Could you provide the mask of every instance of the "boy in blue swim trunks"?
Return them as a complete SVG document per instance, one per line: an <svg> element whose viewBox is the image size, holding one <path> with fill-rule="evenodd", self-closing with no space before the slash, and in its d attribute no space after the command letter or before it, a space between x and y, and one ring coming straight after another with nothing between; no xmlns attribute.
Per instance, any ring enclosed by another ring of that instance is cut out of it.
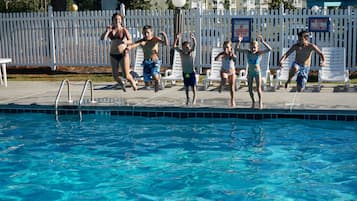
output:
<svg viewBox="0 0 357 201"><path fill-rule="evenodd" d="M291 78L298 72L297 79L297 91L300 92L304 91L304 90L308 77L309 68L311 64L311 56L313 51L315 51L319 56L321 60L320 61L320 67L324 66L325 58L321 50L315 45L309 42L309 32L305 31L302 31L298 33L298 42L291 47L285 54L283 54L279 62L279 65L282 66L282 62L293 52L295 51L296 52L295 61L292 65L289 72L289 76L287 81L285 84L285 88L288 88L288 84L291 82Z"/></svg>
<svg viewBox="0 0 357 201"><path fill-rule="evenodd" d="M263 109L262 97L261 80L261 76L260 63L262 59L262 54L269 53L267 52L272 51L272 48L263 40L262 36L259 35L258 37L260 41L265 47L265 49L261 50L259 50L259 45L257 41L252 41L250 44L250 49L242 49L240 48L240 44L243 38L240 34L238 39L238 43L236 49L238 52L242 52L246 54L247 55L248 65L248 72L247 76L248 82L248 88L250 96L252 100L252 108L256 107L255 106L255 102L253 90L253 80L255 79L259 100L259 109Z"/></svg>
<svg viewBox="0 0 357 201"><path fill-rule="evenodd" d="M182 49L177 46L177 44L181 36L179 32L176 36L173 46L175 50L177 50L180 54L182 63L182 67L184 83L186 96L186 105L190 104L189 103L189 87L193 88L192 89L193 95L192 105L196 104L197 82L196 77L196 73L194 67L193 55L192 55L195 49L196 41L196 40L193 33L191 33L192 44L192 48L190 42L186 41L185 40L182 44Z"/></svg>
<svg viewBox="0 0 357 201"><path fill-rule="evenodd" d="M159 34L163 36L163 39L159 37L153 35L153 30L152 26L146 24L143 28L142 32L144 37L141 39L128 46L128 48L135 48L139 46L143 48L144 57L143 66L144 67L143 71L145 86L148 87L151 80L154 80L154 84L155 92L159 91L160 71L161 62L158 54L159 50L159 44L167 45L168 47L168 41L167 36L165 32L160 32Z"/></svg>

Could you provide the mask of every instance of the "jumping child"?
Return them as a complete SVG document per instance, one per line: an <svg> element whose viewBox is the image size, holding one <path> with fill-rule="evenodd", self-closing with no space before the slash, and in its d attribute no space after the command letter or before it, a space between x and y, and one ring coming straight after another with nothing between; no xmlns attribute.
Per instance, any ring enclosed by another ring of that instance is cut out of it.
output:
<svg viewBox="0 0 357 201"><path fill-rule="evenodd" d="M160 32L159 34L163 36L163 39L159 37L153 35L153 30L152 26L148 25L145 25L142 30L143 36L145 36L141 39L127 46L130 49L140 46L143 48L144 57L143 66L144 67L143 72L144 77L145 87L148 87L151 80L153 79L154 81L154 87L156 93L159 89L160 75L160 70L161 62L158 55L159 51L159 44L162 44L168 46L168 41L167 36L165 32Z"/></svg>
<svg viewBox="0 0 357 201"><path fill-rule="evenodd" d="M236 49L237 51L245 53L247 55L248 67L248 72L247 76L248 80L248 88L250 96L252 100L252 108L256 107L255 106L255 102L253 90L253 80L255 79L259 100L259 109L263 109L261 82L262 84L261 77L261 72L260 63L262 58L262 54L267 53L273 49L263 40L262 36L258 36L260 42L267 48L263 50L259 50L259 43L256 41L252 41L250 44L250 49L242 49L241 50L240 45L243 38L240 34L238 41Z"/></svg>
<svg viewBox="0 0 357 201"><path fill-rule="evenodd" d="M216 61L220 59L222 60L222 65L220 73L221 77L221 80L219 88L219 92L221 92L223 88L227 81L228 80L230 87L230 94L231 98L230 102L232 107L235 107L235 81L236 77L235 66L236 55L234 53L232 49L232 42L230 41L224 41L223 46L223 51L218 54L215 58Z"/></svg>
<svg viewBox="0 0 357 201"><path fill-rule="evenodd" d="M197 82L196 78L196 74L194 66L193 53L195 49L196 41L195 37L193 33L191 33L192 45L192 47L189 41L184 41L182 44L182 48L180 48L176 45L181 37L181 33L178 33L175 40L173 45L174 49L180 53L182 63L182 67L184 83L186 96L186 105L190 104L189 103L189 87L191 86L193 94L193 98L192 103L193 105L196 104Z"/></svg>

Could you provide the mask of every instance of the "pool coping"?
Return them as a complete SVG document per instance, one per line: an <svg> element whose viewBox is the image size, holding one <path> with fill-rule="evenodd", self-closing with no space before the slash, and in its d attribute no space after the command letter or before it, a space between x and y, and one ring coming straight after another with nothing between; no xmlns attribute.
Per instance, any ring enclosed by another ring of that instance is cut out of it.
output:
<svg viewBox="0 0 357 201"><path fill-rule="evenodd" d="M95 106L85 105L81 106L75 105L68 105L60 106L56 109L53 105L42 105L32 104L28 105L16 104L0 104L0 113L44 113L58 115L84 115L88 114L107 115L132 116L157 117L186 118L229 118L252 119L266 119L289 118L312 120L322 120L345 121L357 121L357 110L342 110L320 109L316 110L306 109L296 109L292 110L288 109L264 109L262 110L246 108L223 108L201 107L190 107L160 106L156 107L142 106Z"/></svg>

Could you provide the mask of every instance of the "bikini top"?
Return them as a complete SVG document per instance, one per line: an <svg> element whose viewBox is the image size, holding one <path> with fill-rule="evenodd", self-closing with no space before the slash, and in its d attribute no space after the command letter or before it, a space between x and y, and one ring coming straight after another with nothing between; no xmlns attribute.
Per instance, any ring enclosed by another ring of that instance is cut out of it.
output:
<svg viewBox="0 0 357 201"><path fill-rule="evenodd" d="M250 52L247 54L248 64L255 65L260 64L261 60L262 57L258 54L254 54Z"/></svg>
<svg viewBox="0 0 357 201"><path fill-rule="evenodd" d="M124 36L124 31L119 31L115 32L114 36L113 33L114 32L110 32L108 36L111 40L115 40L113 39L119 40L123 40L125 35Z"/></svg>

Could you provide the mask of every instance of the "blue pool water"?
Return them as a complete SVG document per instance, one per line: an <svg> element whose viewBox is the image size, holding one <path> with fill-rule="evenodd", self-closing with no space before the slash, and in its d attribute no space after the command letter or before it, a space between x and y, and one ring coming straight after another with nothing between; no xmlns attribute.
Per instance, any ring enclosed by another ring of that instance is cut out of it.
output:
<svg viewBox="0 0 357 201"><path fill-rule="evenodd" d="M78 116L61 117L57 122L52 114L0 114L0 200L170 200L282 200L357 200L357 126L354 122L312 121L289 119L256 120L234 119L186 119L85 115L82 122L78 121Z"/></svg>

